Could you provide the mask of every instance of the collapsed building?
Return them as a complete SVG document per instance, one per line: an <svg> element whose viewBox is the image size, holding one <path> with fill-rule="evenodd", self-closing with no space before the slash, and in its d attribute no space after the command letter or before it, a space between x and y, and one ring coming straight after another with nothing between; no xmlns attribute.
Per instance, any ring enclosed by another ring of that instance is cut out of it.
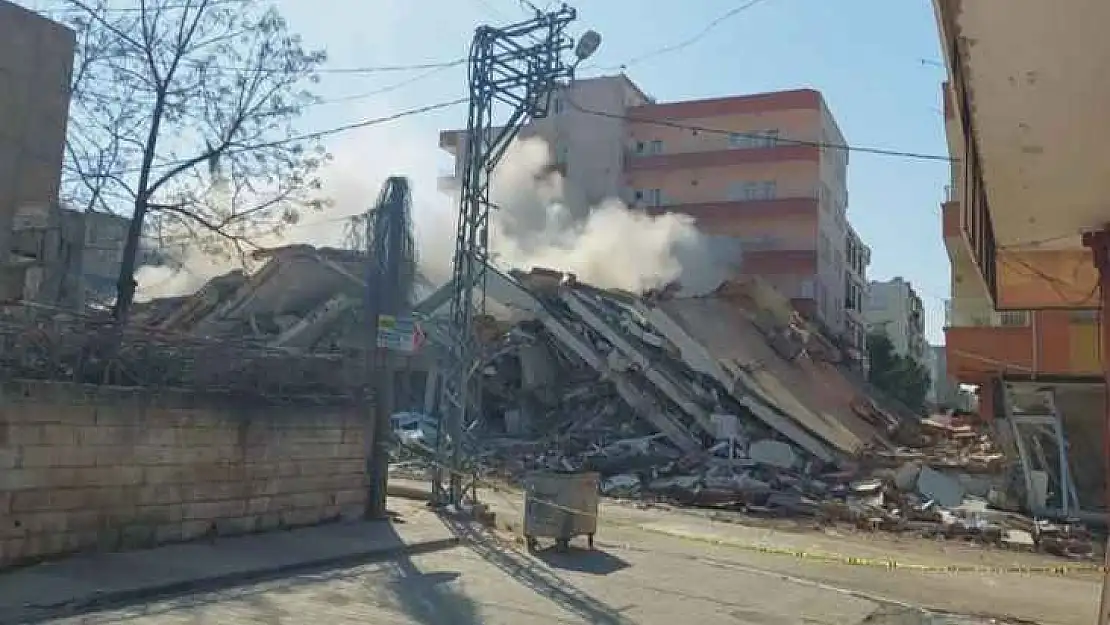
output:
<svg viewBox="0 0 1110 625"><path fill-rule="evenodd" d="M795 313L787 301L756 278L729 282L704 297L683 297L667 291L642 295L590 287L568 274L546 270L505 273L490 267L486 279L487 314L479 317L480 352L469 431L477 464L487 477L512 480L533 469L599 470L606 495L670 500L677 503L846 520L863 525L941 534L975 535L1018 544L1054 544L1065 556L1090 553L1084 529L1071 521L1068 459L1044 460L1033 475L1027 460L1034 452L989 427L950 416L925 419L870 388L844 360L841 350ZM266 265L250 275L238 271L216 279L191 296L150 302L136 312L135 322L163 331L255 341L271 349L320 354L358 351L365 346L365 256L356 252L293 246L268 252ZM436 288L420 279L411 307L428 339L423 349L398 359L394 409L435 414L441 345L445 345L451 284ZM1015 512L1040 506L1054 496L1064 504L1055 521L1029 519Z"/></svg>

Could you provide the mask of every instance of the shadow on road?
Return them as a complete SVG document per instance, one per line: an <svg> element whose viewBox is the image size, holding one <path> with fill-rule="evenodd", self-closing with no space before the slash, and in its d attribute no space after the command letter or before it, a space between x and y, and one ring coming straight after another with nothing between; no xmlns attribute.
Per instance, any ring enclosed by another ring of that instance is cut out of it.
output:
<svg viewBox="0 0 1110 625"><path fill-rule="evenodd" d="M399 610L423 625L479 625L483 622L479 614L475 603L453 587L452 583L461 576L456 572L448 572L422 573L409 558L399 558L390 562L392 577L388 584L388 593L396 600L395 605Z"/></svg>
<svg viewBox="0 0 1110 625"><path fill-rule="evenodd" d="M609 553L595 549L580 549L572 546L568 551L561 552L554 548L545 549L534 552L535 556L551 568L597 575L608 575L627 568L631 565L625 560Z"/></svg>
<svg viewBox="0 0 1110 625"><path fill-rule="evenodd" d="M588 622L597 625L636 625L634 621L620 614L632 605L619 610L611 607L565 581L542 563L507 545L489 530L468 521L444 515L440 518L463 543L486 562L495 566L521 584ZM572 554L562 554L569 558Z"/></svg>
<svg viewBox="0 0 1110 625"><path fill-rule="evenodd" d="M312 602L333 607L356 603L369 603L375 608L403 613L423 625L478 625L482 622L475 603L452 587L460 576L458 572L423 573L413 563L410 555L386 555L346 558L327 565L311 564L284 567L281 571L252 572L237 576L179 584L172 590L163 589L114 595L109 593L64 605L31 609L20 615L0 614L0 624L34 625L57 621L85 625L121 623L140 618L176 614L199 615L206 607L216 604L231 604L254 623L306 622L312 618ZM392 512L389 521L373 525L374 530L388 533L384 540L405 544L392 526L405 520ZM295 614L284 608L280 597L306 590L312 591L297 601ZM332 582L350 582L337 586L346 592L325 585ZM226 557L235 559L235 551L229 550Z"/></svg>

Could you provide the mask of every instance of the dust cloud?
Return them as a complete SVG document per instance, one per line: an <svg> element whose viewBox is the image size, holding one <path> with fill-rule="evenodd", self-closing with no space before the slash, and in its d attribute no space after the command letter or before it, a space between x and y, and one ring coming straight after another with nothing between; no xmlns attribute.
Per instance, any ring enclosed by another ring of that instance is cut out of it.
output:
<svg viewBox="0 0 1110 625"><path fill-rule="evenodd" d="M552 170L548 145L541 139L532 138L513 143L492 180L491 247L495 262L501 269L542 267L575 273L581 281L600 287L640 292L678 282L684 293L694 295L710 291L726 279L739 260L739 250L733 240L708 236L698 231L691 217L674 213L656 216L629 209L615 198L585 210L562 176ZM373 144L358 136L333 148L335 158L323 179L333 205L324 213L308 214L281 234L255 240L262 248L301 243L323 246L342 246L348 217L363 213L375 201L382 183L390 175L408 175L413 185L413 212L421 273L435 285L450 279L457 223L457 199L437 189L436 178L445 175L445 155L437 153L434 136L424 136L410 128L399 127L382 130ZM201 250L180 250L172 267L144 266L136 272L139 300L186 295L196 291L212 278L243 267L238 256ZM390 154L375 155L367 145L390 145Z"/></svg>
<svg viewBox="0 0 1110 625"><path fill-rule="evenodd" d="M691 217L675 213L652 216L642 211L632 210L615 198L583 211L578 210L562 176L551 169L549 146L541 139L531 138L516 142L507 153L492 182L492 201L497 206L491 217L493 237L491 244L498 264L527 270L533 267L545 267L573 273L582 281L600 287L640 292L678 282L687 295L701 294L716 288L734 268L739 259L739 250L733 240L707 236L697 229Z"/></svg>

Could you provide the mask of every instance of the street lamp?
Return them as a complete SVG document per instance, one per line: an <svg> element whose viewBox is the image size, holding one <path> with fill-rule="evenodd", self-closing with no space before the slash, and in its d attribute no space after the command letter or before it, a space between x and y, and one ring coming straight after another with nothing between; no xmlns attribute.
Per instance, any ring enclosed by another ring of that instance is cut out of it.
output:
<svg viewBox="0 0 1110 625"><path fill-rule="evenodd" d="M600 34L593 30L587 30L579 39L575 48L574 53L577 59L576 65L593 55L599 47L601 43L601 38Z"/></svg>

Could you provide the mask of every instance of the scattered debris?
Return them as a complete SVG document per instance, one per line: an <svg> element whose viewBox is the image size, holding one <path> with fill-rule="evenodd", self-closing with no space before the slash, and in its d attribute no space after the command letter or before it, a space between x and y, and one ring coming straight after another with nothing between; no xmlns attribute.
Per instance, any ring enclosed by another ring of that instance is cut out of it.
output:
<svg viewBox="0 0 1110 625"><path fill-rule="evenodd" d="M1019 463L997 443L993 429L960 415L915 416L873 393L839 350L757 279L727 283L706 297L678 297L673 289L643 297L593 288L566 274L543 269L507 275L489 267L485 284L491 315L479 318L481 358L473 371L482 378L464 443L480 477L517 482L533 471L593 471L600 475L599 491L605 496L734 510L750 514L809 517L817 524L850 523L856 527L971 539L1076 558L1092 554L1090 534L1079 523L1034 521L1017 513L1027 496L1015 493ZM227 276L172 306L153 301L141 323L166 330L214 338L235 335L287 353L345 353L363 342L359 329L360 258L340 251L295 247L274 252L267 267L250 276ZM395 408L434 415L425 386L437 377L437 351L450 285L419 298L413 309L428 337L426 353L406 360L405 369L424 376L396 393L410 403Z"/></svg>

